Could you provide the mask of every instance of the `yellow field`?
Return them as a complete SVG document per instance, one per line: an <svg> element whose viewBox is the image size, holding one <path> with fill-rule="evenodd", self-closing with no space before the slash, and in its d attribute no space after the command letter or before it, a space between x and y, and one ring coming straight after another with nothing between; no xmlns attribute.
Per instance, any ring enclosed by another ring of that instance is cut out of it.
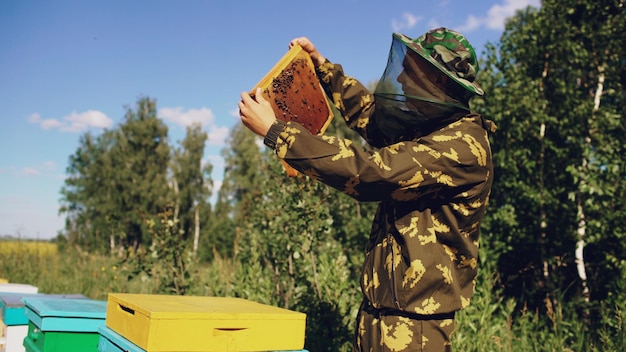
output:
<svg viewBox="0 0 626 352"><path fill-rule="evenodd" d="M0 255L5 255L9 254L22 253L37 254L42 256L53 255L57 254L57 248L56 244L50 242L38 241L9 240L8 240L2 240L0 243Z"/></svg>

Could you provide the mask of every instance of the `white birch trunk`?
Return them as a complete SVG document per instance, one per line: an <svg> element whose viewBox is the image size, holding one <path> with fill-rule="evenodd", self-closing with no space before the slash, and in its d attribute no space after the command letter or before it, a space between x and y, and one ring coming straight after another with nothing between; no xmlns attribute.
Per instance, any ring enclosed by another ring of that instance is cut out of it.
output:
<svg viewBox="0 0 626 352"><path fill-rule="evenodd" d="M173 177L173 189L176 197L174 198L176 199L174 213L174 221L178 220L179 206L180 208L178 196L179 192L178 184L176 178L177 177Z"/></svg>
<svg viewBox="0 0 626 352"><path fill-rule="evenodd" d="M110 243L110 253L113 254L115 250L115 239L113 234L110 234L110 239L109 237Z"/></svg>
<svg viewBox="0 0 626 352"><path fill-rule="evenodd" d="M583 295L588 303L590 299L590 293L587 280L584 253L586 234L586 221L584 207L581 197L579 197L577 205L577 211L578 225L577 234L578 238L576 246L575 257L575 262L577 267L577 271L583 287ZM604 70L602 66L598 66L598 83L594 97L594 105L592 115L599 109L603 92L603 87L605 79ZM588 160L584 157L582 163L583 177L580 188L586 184L586 176ZM591 138L587 137L585 141L587 150L591 147Z"/></svg>
<svg viewBox="0 0 626 352"><path fill-rule="evenodd" d="M194 236L193 249L193 254L195 257L198 249L200 230L199 209L199 205L196 205L194 212L195 228Z"/></svg>
<svg viewBox="0 0 626 352"><path fill-rule="evenodd" d="M578 208L578 227L577 231L578 239L576 246L575 255L576 259L575 260L576 265L578 274L582 284L583 290L583 295L587 303L590 299L589 294L589 289L587 283L587 278L584 257L585 238L586 230L586 222L582 202L579 197L577 206Z"/></svg>
<svg viewBox="0 0 626 352"><path fill-rule="evenodd" d="M541 151L541 156L540 154L541 162L541 200L542 198L541 205L540 214L541 220L540 224L541 232L541 250L543 261L543 277L547 280L549 276L549 267L548 262L545 255L545 243L547 236L546 231L547 225L546 220L546 216L544 204L544 189L543 170L543 166L545 161L544 157L544 153L543 140L545 136L546 124L542 122L540 127Z"/></svg>
<svg viewBox="0 0 626 352"><path fill-rule="evenodd" d="M540 128L541 152L540 158L541 166L540 172L541 186L541 208L540 212L541 220L540 226L541 230L541 254L543 261L543 275L547 282L549 275L549 265L545 253L545 243L547 239L546 228L547 228L545 207L544 206L544 191L545 193L543 170L545 166L544 139L546 130L546 126L545 122L542 122ZM545 55L544 67L542 73L542 80L539 81L539 88L542 95L544 95L543 79L547 77L549 69L549 55L547 52ZM546 104L544 103L541 110L546 110Z"/></svg>

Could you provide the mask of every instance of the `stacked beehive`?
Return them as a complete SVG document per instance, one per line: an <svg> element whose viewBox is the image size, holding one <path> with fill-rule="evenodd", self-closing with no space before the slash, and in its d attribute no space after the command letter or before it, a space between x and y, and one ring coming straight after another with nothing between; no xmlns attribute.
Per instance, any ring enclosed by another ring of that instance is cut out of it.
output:
<svg viewBox="0 0 626 352"><path fill-rule="evenodd" d="M22 298L25 308L24 312L28 320L28 333L23 342L26 352L98 352L97 348L100 337L98 330L100 326L104 325L106 314L106 306L107 302L82 298L65 297L62 299L46 296L26 297Z"/></svg>
<svg viewBox="0 0 626 352"><path fill-rule="evenodd" d="M55 295L39 293L36 287L19 284L0 284L0 311L1 323L0 352L194 352L295 351L303 351L305 336L306 314L237 298L133 294L110 293L107 301L92 300L80 294Z"/></svg>
<svg viewBox="0 0 626 352"><path fill-rule="evenodd" d="M10 351L20 352L24 351L22 345L22 341L26 335L28 329L27 324L27 320L23 314L23 309L19 312L21 303L15 308L13 304L5 302L5 297L16 296L23 294L37 294L38 288L34 286L22 284L11 284L5 279L0 279L0 352L6 352Z"/></svg>
<svg viewBox="0 0 626 352"><path fill-rule="evenodd" d="M89 298L79 294L56 295L39 293L36 287L23 284L2 284L0 288L0 314L2 321L3 341L0 345L0 352L5 352L68 351L78 351L78 349L62 349L57 340L59 335L66 339L66 334L74 334L71 325L57 321L56 325L50 325L52 320L58 320L62 313L57 309L50 309L60 304L71 308L71 315L77 316L76 312L80 306L75 300L85 301ZM97 351L97 329L92 329L92 342L95 338L95 343L92 343L92 348L80 349L80 351ZM104 324L104 308L101 312L103 316L101 324ZM67 299L71 302L59 302ZM70 345L75 345L72 338ZM86 329L81 325L82 330Z"/></svg>

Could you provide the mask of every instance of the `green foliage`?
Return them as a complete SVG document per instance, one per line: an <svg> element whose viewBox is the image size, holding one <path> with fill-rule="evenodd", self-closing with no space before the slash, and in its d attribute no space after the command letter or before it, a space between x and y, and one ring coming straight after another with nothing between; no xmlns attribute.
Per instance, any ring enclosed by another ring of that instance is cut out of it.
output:
<svg viewBox="0 0 626 352"><path fill-rule="evenodd" d="M514 299L503 296L497 284L498 280L487 258L491 250L481 247L481 265L475 295L470 306L457 315L457 326L453 338L454 350L467 352L574 351L620 352L626 349L626 335L624 327L624 303L603 306L604 320L597 332L598 337L594 339L581 317L572 313L576 310L561 297L555 298L550 315L543 315L537 310L516 310ZM109 292L142 293L146 294L158 292L162 283L154 278L142 279L138 276L130 280L124 275L126 269L120 267L117 258L78 251L69 247L66 251L45 255L41 253L20 251L4 252L0 266L0 277L9 278L11 282L31 284L39 288L39 292L63 294L72 293L83 294L93 299L106 300ZM348 336L352 337L352 321L346 325L345 320L351 320L359 303L351 295L359 296L358 292L346 278L345 259L331 245L321 248L317 264L318 272L324 298L310 297L305 292L301 301L291 308L307 313L307 332L306 347L311 351L350 351ZM197 264L191 274L187 295L234 296L234 285L240 285L239 275L243 273L253 275L255 270L243 270L241 265L230 259L217 257L209 264ZM272 291L273 282L263 279L270 276L265 275L257 277L259 284L254 285L251 277L248 281L248 294ZM263 301L264 297L256 295L257 301Z"/></svg>
<svg viewBox="0 0 626 352"><path fill-rule="evenodd" d="M506 294L515 297L519 291L525 294L518 298L518 306L529 305L547 312L546 297L563 296L566 301L605 299L607 292L613 292L623 276L623 248L625 212L623 200L626 176L623 160L626 130L621 115L624 105L623 83L625 55L622 34L626 20L623 14L623 3L551 0L542 2L541 9L525 9L509 20L498 47L490 46L487 51L485 66L480 78L488 94L475 105L484 115L495 120L500 129L492 137L496 177L484 233L499 262L498 269ZM587 280L583 282L577 268L576 247L580 242L585 245L584 258Z"/></svg>
<svg viewBox="0 0 626 352"><path fill-rule="evenodd" d="M497 271L489 257L490 251L481 246L480 253L480 269L477 281L476 291L470 306L458 313L456 320L457 325L453 338L453 345L455 350L473 352L555 351L593 351L593 343L580 316L576 313L575 304L568 303L564 296L544 300L545 316L539 309L529 310L528 307L517 308L516 298L506 297L498 284ZM601 346L607 346L606 342Z"/></svg>
<svg viewBox="0 0 626 352"><path fill-rule="evenodd" d="M360 299L360 294L356 278L362 257L367 231L371 219L366 212L368 207L362 207L355 201L301 175L291 178L287 176L281 163L268 150L263 154L259 148L259 141L248 131L236 128L233 132L228 153L225 178L229 180L220 191L220 197L226 205L232 205L231 217L236 225L230 235L234 234L233 251L236 264L236 273L233 285L233 295L260 302L298 310L308 314L307 335L307 348L318 351L350 350L355 316ZM230 163L244 161L249 166L245 168Z"/></svg>
<svg viewBox="0 0 626 352"><path fill-rule="evenodd" d="M181 146L174 151L172 161L172 179L175 203L174 219L179 221L183 239L186 240L193 235L196 241L200 234L199 222L206 225L210 210L208 199L212 192L213 183L210 175L212 168L211 164L202 165L205 143L208 138L207 133L202 130L202 126L197 123L187 127L185 139L181 142Z"/></svg>
<svg viewBox="0 0 626 352"><path fill-rule="evenodd" d="M216 254L222 256L231 256L236 255L237 247L235 243L236 234L240 234L235 226L246 221L239 210L248 208L254 201L252 194L260 195L261 190L255 186L259 176L257 169L262 157L254 134L241 125L234 127L228 140L229 146L222 151L225 162L223 182L219 190L216 204L212 216L212 221L208 226L200 245L202 257L209 260L214 258Z"/></svg>
<svg viewBox="0 0 626 352"><path fill-rule="evenodd" d="M169 202L169 189L167 185L167 170L170 159L170 148L167 142L167 127L156 115L156 101L146 98L141 98L137 103L135 110L128 108L124 120L116 134L116 139L111 151L111 157L114 162L115 196L118 210L110 215L115 214L121 226L124 236L120 239L126 244L131 245L135 248L144 241L150 243L150 235L145 225L145 219L161 211Z"/></svg>
<svg viewBox="0 0 626 352"><path fill-rule="evenodd" d="M153 239L150 247L146 250L142 246L136 251L131 251L120 264L122 271L129 281L138 276L143 283L150 280L156 283L153 293L185 295L189 290L196 261L192 252L187 247L187 243L184 239L184 230L180 229L179 222L174 216L170 208L158 214L157 219L151 218L146 220L147 228Z"/></svg>
<svg viewBox="0 0 626 352"><path fill-rule="evenodd" d="M624 321L625 317L624 310L626 306L626 302L622 301L617 303L613 307L607 304L601 310L604 312L602 326L599 332L599 340L597 345L602 347L596 350L615 352L626 350L626 325Z"/></svg>
<svg viewBox="0 0 626 352"><path fill-rule="evenodd" d="M456 326L452 342L455 350L468 352L513 351L514 340L512 322L512 316L515 309L515 302L511 299L504 299L501 292L496 286L497 280L493 266L486 258L487 252L481 246L479 255L480 267L475 293L470 306L458 313L455 322Z"/></svg>
<svg viewBox="0 0 626 352"><path fill-rule="evenodd" d="M150 238L144 223L146 217L157 213L168 203L167 168L170 159L167 141L167 128L163 122L156 117L156 102L148 98L143 98L138 100L135 110L128 108L123 123L116 130L106 130L97 138L88 133L81 137L78 150L70 158L67 171L68 176L62 189L61 212L67 216L65 232L70 242L81 245L89 249L102 251L116 243L125 246L133 246L136 250L143 241L150 244Z"/></svg>
<svg viewBox="0 0 626 352"><path fill-rule="evenodd" d="M347 256L343 253L341 245L333 239L333 219L329 211L334 193L325 186L301 176L290 178L286 176L280 163L273 159L267 159L267 163L257 166L257 171L272 173L273 177L262 178L258 186L265 192L256 199L254 208L247 208L246 223L238 227L241 235L236 258L240 264L241 280L235 286L235 294L242 297L308 313L307 348L318 351L335 351L348 347L351 340L354 321L354 310L360 298L356 280L348 279L352 276Z"/></svg>
<svg viewBox="0 0 626 352"><path fill-rule="evenodd" d="M487 95L473 100L473 108L498 124L498 131L491 136L496 179L481 234L480 267L473 304L459 314L453 344L458 351L626 351L626 334L623 322L626 298L626 143L625 139L626 25L623 0L545 0L540 9L526 8L510 19L499 43L489 45L482 60L479 80ZM81 137L78 150L70 156L67 179L62 190L62 213L67 216L66 230L58 240L63 256L37 256L27 253L10 253L0 260L0 275L39 286L43 293L78 292L101 300L111 291L231 296L307 312L307 348L312 351L349 351L361 293L358 284L363 254L376 204L358 202L305 177L287 178L278 159L262 147L261 141L240 124L234 128L223 153L226 164L223 183L213 208L206 202L212 192L211 165L201 165L207 134L194 125L176 150L167 145L167 128L156 116L156 102L143 97L118 128ZM326 133L362 142L337 115ZM104 257L92 254L108 249L121 257ZM583 243L585 256L577 258L577 245ZM586 281L576 269L584 264Z"/></svg>
<svg viewBox="0 0 626 352"><path fill-rule="evenodd" d="M180 236L176 234L176 239L185 242L193 237L193 252L196 253L201 232L206 234L211 210L208 200L212 193L211 164L203 164L205 143L208 137L199 124L188 126L185 138L170 156L170 147L167 143L167 127L156 115L156 102L148 98L140 98L134 109L128 108L123 122L116 129L108 130L95 137L88 133L81 137L78 150L69 159L68 176L62 189L61 212L67 216L66 227L58 240L69 245L78 245L89 250L122 254L127 253L140 253L148 248L165 244L170 239L152 239L157 234L150 219L167 207L173 208L172 219L181 230Z"/></svg>

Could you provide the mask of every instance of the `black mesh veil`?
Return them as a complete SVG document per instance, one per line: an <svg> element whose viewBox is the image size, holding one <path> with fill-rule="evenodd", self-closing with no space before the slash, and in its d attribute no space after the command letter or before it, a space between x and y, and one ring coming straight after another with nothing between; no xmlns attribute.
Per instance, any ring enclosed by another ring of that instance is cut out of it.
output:
<svg viewBox="0 0 626 352"><path fill-rule="evenodd" d="M394 35L386 68L374 91L375 99L375 110L370 120L380 138L374 144L379 147L401 141L414 139L458 119L469 112L468 100L473 94L456 83L439 69L408 47Z"/></svg>

